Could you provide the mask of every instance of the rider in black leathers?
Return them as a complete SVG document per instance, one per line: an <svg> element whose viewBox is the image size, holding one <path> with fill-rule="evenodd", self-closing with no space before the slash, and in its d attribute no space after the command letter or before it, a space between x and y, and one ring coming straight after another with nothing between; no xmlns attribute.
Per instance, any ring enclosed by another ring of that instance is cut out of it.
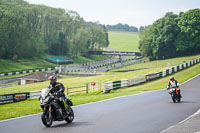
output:
<svg viewBox="0 0 200 133"><path fill-rule="evenodd" d="M64 93L65 89L62 83L57 82L57 80L56 76L51 76L49 77L50 83L50 85L48 86L50 89L50 93L53 95L57 95L59 99L60 97L62 100L63 101L58 100L58 104L62 107L62 112L65 116L66 113L65 108L65 103L66 105L65 100L65 94Z"/></svg>

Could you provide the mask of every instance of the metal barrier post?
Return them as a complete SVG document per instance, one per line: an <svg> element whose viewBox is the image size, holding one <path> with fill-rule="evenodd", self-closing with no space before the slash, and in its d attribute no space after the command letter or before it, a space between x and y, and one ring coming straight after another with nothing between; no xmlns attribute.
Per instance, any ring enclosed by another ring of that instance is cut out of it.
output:
<svg viewBox="0 0 200 133"><path fill-rule="evenodd" d="M88 82L86 85L86 93L88 93Z"/></svg>
<svg viewBox="0 0 200 133"><path fill-rule="evenodd" d="M69 89L67 86L67 96L69 93L69 91L68 93Z"/></svg>

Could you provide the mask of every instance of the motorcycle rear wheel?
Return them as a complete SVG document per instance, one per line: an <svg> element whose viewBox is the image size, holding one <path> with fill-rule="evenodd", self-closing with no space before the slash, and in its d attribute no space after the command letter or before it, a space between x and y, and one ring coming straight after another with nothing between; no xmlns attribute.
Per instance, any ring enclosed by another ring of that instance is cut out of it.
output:
<svg viewBox="0 0 200 133"><path fill-rule="evenodd" d="M53 121L52 117L48 118L50 117L47 117L47 112L44 112L41 117L43 124L47 127L51 127L51 126L53 122Z"/></svg>

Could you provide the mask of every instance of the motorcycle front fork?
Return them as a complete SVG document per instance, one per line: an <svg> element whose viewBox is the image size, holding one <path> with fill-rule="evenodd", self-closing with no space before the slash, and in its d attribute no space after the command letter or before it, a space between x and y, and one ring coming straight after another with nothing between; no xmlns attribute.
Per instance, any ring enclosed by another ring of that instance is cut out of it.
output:
<svg viewBox="0 0 200 133"><path fill-rule="evenodd" d="M48 110L48 115L50 119L51 118L51 114L52 110L51 105L50 103ZM46 112L47 114L47 109L45 105L44 107L44 112Z"/></svg>

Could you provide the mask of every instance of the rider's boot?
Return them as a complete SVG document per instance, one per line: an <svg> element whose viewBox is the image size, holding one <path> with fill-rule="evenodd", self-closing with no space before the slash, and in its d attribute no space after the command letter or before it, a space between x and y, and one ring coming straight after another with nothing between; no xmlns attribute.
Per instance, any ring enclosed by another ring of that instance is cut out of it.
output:
<svg viewBox="0 0 200 133"><path fill-rule="evenodd" d="M178 92L181 99L182 97L179 89Z"/></svg>

